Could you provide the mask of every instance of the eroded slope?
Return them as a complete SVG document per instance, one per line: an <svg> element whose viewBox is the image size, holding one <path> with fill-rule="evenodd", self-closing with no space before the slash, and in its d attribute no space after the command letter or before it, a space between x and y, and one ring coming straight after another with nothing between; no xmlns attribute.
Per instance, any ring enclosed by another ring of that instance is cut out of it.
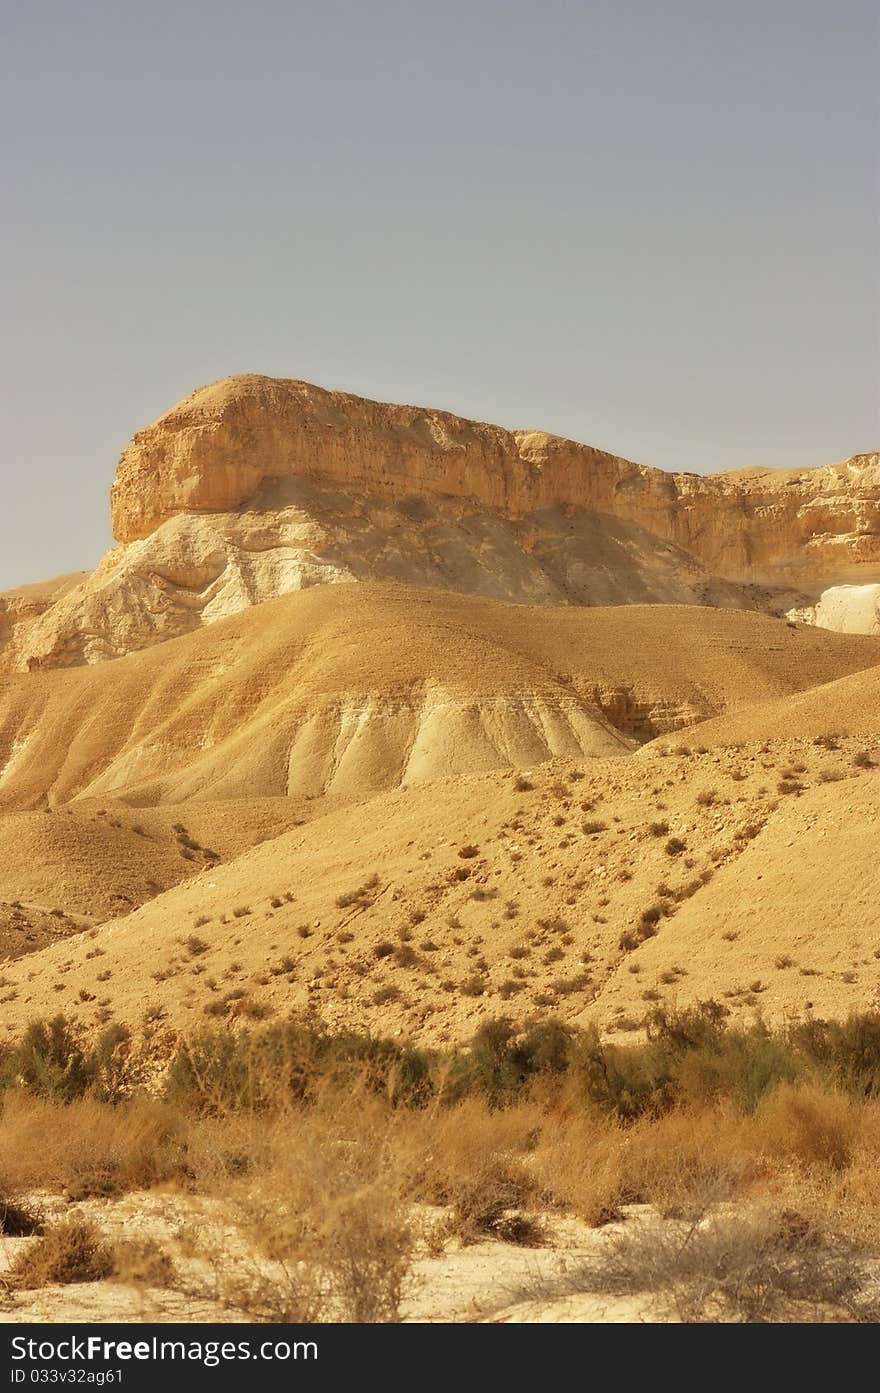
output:
<svg viewBox="0 0 880 1393"><path fill-rule="evenodd" d="M802 690L880 661L878 639L790 627L759 614L691 607L531 608L408 587L321 587L272 601L193 634L106 665L6 678L0 686L0 808L50 807L77 797L121 797L143 806L209 798L362 796L379 790L466 771L535 764L555 756L600 757L631 750L638 741L748 703Z"/></svg>

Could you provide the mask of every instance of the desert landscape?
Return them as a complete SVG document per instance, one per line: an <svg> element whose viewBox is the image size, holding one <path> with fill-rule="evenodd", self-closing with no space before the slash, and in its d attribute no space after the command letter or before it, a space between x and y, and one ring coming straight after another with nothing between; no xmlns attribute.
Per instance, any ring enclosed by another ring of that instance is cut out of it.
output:
<svg viewBox="0 0 880 1393"><path fill-rule="evenodd" d="M133 438L119 460L110 500L115 545L95 568L0 594L0 1150L0 1320L607 1321L876 1320L880 1311L877 1147L880 1142L880 902L876 845L880 792L880 454L800 470L670 473L536 430L511 431L430 409L389 405L295 381L243 375L198 389Z"/></svg>

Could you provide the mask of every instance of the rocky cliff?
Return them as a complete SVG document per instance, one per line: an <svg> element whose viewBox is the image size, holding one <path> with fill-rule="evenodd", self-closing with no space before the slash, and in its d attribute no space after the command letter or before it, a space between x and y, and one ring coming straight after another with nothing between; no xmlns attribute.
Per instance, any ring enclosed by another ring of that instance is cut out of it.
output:
<svg viewBox="0 0 880 1393"><path fill-rule="evenodd" d="M384 404L290 380L238 375L198 390L134 438L120 459L111 494L114 533L120 544L88 578L7 630L0 663L8 670L91 662L142 647L284 592L327 581L393 580L532 603L693 603L787 611L836 627L839 606L820 605L824 589L880 582L880 455L862 455L828 467L791 471L754 469L714 475L663 472L539 431L510 431L429 409Z"/></svg>
<svg viewBox="0 0 880 1393"><path fill-rule="evenodd" d="M112 495L113 534L123 543L145 538L176 513L233 511L252 499L264 482L292 476L335 484L349 491L395 502L412 497L468 500L505 518L518 518L559 507L582 509L634 524L691 552L710 572L734 581L851 580L866 567L880 568L880 454L862 455L839 464L799 472L753 469L709 476L662 472L562 438L535 431L509 431L429 409L387 405L293 381L241 375L196 391L132 441L120 460Z"/></svg>

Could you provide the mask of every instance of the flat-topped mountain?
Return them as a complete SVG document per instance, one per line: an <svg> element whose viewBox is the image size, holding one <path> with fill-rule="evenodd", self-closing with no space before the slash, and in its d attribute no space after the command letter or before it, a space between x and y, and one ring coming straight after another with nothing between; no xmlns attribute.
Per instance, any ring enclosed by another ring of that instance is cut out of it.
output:
<svg viewBox="0 0 880 1393"><path fill-rule="evenodd" d="M868 453L834 465L798 471L755 469L704 475L661 471L540 431L511 431L426 408L389 405L295 381L244 375L201 388L136 436L120 459L110 498L117 545L92 574L40 598L40 604L5 603L0 619L0 664L6 671L91 663L146 647L286 592L330 582L391 581L536 604L673 603L756 609L856 632L880 632L880 456Z"/></svg>
<svg viewBox="0 0 880 1393"><path fill-rule="evenodd" d="M243 374L197 390L134 439L120 460L111 501L114 535L123 544L147 537L177 514L224 512L244 507L266 483L295 476L395 503L412 498L471 501L507 519L559 508L583 509L642 527L659 538L685 548L715 576L742 583L776 584L779 580L852 580L867 566L880 567L880 457L876 453L805 471L749 469L706 476L658 470L542 431L511 431L432 409L384 404L299 382Z"/></svg>

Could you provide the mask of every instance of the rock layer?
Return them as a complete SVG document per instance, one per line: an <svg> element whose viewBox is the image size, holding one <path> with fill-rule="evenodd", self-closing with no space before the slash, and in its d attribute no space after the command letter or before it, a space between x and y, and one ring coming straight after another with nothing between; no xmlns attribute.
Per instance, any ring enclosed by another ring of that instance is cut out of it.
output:
<svg viewBox="0 0 880 1393"><path fill-rule="evenodd" d="M840 632L880 634L880 582L861 585L843 585L831 587L822 593L816 605L800 613L795 610L792 616L821 627Z"/></svg>

